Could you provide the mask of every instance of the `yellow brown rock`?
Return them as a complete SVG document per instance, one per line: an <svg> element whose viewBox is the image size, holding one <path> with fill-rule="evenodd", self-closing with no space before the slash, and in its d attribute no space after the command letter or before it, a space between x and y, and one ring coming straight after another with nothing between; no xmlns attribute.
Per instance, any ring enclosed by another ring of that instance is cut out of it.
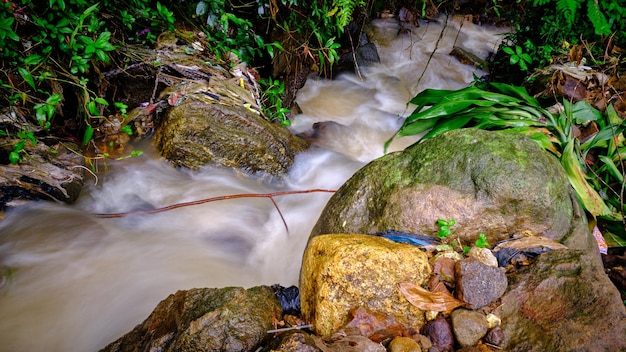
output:
<svg viewBox="0 0 626 352"><path fill-rule="evenodd" d="M376 236L353 234L330 234L311 237L304 254L300 278L301 308L304 319L313 324L317 335L328 336L337 331L348 322L349 311L356 307L365 307L374 312L392 316L399 323L409 328L419 329L424 323L424 312L410 304L399 291L398 284L404 282L410 282L420 285L425 282L430 275L431 271L426 254L417 247L408 244L398 243Z"/></svg>

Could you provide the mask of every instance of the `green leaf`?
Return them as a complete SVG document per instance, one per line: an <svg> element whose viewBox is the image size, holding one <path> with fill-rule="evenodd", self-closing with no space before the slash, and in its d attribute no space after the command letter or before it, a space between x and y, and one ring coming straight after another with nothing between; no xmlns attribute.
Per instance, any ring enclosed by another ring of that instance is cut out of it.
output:
<svg viewBox="0 0 626 352"><path fill-rule="evenodd" d="M456 91L452 90L425 89L410 100L410 103L420 106L420 107L433 105L438 102L446 96Z"/></svg>
<svg viewBox="0 0 626 352"><path fill-rule="evenodd" d="M615 130L612 125L600 130L600 131L594 135L594 137L582 144L580 148L583 152L583 156L586 156L586 153L591 149L599 146L604 142L613 139L617 135L623 132L624 128L620 127Z"/></svg>
<svg viewBox="0 0 626 352"><path fill-rule="evenodd" d="M24 63L28 65L33 65L37 64L41 62L43 58L39 55L33 54L34 55L30 55L24 59Z"/></svg>
<svg viewBox="0 0 626 352"><path fill-rule="evenodd" d="M527 63L532 63L532 58L529 54L523 53L519 55L520 58Z"/></svg>
<svg viewBox="0 0 626 352"><path fill-rule="evenodd" d="M88 124L86 127L83 137L82 144L83 146L87 145L90 141L93 135L93 128L92 126Z"/></svg>
<svg viewBox="0 0 626 352"><path fill-rule="evenodd" d="M46 103L50 105L55 105L61 101L62 97L63 96L59 93L58 93L51 95L46 99Z"/></svg>
<svg viewBox="0 0 626 352"><path fill-rule="evenodd" d="M455 130L459 129L466 125L472 118L471 114L470 116L460 117L461 118L448 119L444 119L442 123L440 119L440 123L428 132L422 139L432 138L448 131Z"/></svg>
<svg viewBox="0 0 626 352"><path fill-rule="evenodd" d="M108 55L103 51L98 49L98 50L95 51L95 53L98 59L103 62L108 63L109 61Z"/></svg>
<svg viewBox="0 0 626 352"><path fill-rule="evenodd" d="M18 163L20 159L20 155L19 153L15 151L11 151L9 155L9 161L14 165L18 164Z"/></svg>
<svg viewBox="0 0 626 352"><path fill-rule="evenodd" d="M92 115L99 115L99 111L94 101L90 101L86 104L89 114Z"/></svg>
<svg viewBox="0 0 626 352"><path fill-rule="evenodd" d="M406 124L410 123L415 120L435 118L454 114L464 110L473 105L481 104L481 106L496 104L494 102L490 102L479 100L454 100L450 101L445 98L441 102L423 111L412 114L406 118L405 123Z"/></svg>
<svg viewBox="0 0 626 352"><path fill-rule="evenodd" d="M584 207L592 216L607 215L611 213L609 209L595 189L589 185L585 178L585 175L581 167L581 163L574 151L574 140L570 140L565 146L561 158L561 163L565 170L569 180L575 191L578 198Z"/></svg>
<svg viewBox="0 0 626 352"><path fill-rule="evenodd" d="M110 105L109 104L106 99L100 97L96 97L95 100L96 103L106 106Z"/></svg>
<svg viewBox="0 0 626 352"><path fill-rule="evenodd" d="M410 136L419 134L427 130L432 128L437 124L438 118L433 119L417 120L412 122L408 124L403 125L397 133L397 136L401 137L404 136Z"/></svg>
<svg viewBox="0 0 626 352"><path fill-rule="evenodd" d="M506 53L510 55L514 55L515 53L511 47L505 47L501 50L504 51Z"/></svg>
<svg viewBox="0 0 626 352"><path fill-rule="evenodd" d="M612 159L604 155L599 155L598 157L604 164L606 166L609 173L619 181L617 182L623 183L624 181L624 176L617 167Z"/></svg>
<svg viewBox="0 0 626 352"><path fill-rule="evenodd" d="M586 122L598 120L602 118L602 113L589 104L587 101L582 100L575 103L572 107L572 118L576 124L581 124Z"/></svg>
<svg viewBox="0 0 626 352"><path fill-rule="evenodd" d="M20 75L24 80L27 84L28 83L35 91L36 89L35 83L33 77L29 71L28 71L22 67L18 67L18 71Z"/></svg>

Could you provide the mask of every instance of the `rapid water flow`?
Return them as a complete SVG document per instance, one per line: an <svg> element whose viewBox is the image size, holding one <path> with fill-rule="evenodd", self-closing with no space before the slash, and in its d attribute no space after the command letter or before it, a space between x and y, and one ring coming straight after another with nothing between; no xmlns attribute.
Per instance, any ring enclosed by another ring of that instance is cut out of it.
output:
<svg viewBox="0 0 626 352"><path fill-rule="evenodd" d="M168 205L219 196L246 193L263 193L321 188L336 189L365 163L383 155L383 144L401 125L401 117L409 114L405 103L416 93L426 88L457 89L468 85L477 76L485 74L448 55L453 45L461 46L483 58L496 49L504 29L479 27L467 22L450 19L440 40L444 18L438 23L422 23L410 33L398 35L398 24L392 20L376 20L372 30L382 63L363 70L361 79L355 75L345 75L332 81L310 79L297 98L303 113L294 120L294 132L308 131L315 122L332 121L317 130L316 140L319 146L299 155L288 180L281 186L266 185L226 170L209 167L196 172L175 169L158 157L149 144L142 146L145 155L120 162L108 162L109 171L98 174L98 181L90 177L77 204L66 206L43 202L9 212L0 223L0 351L96 351L121 336L146 318L159 301L176 291L198 287L249 286L280 283L285 286L297 284L300 262L310 232L331 193L313 193L275 197L288 226L289 233L269 198L241 198L214 202L151 215L136 215L115 219L96 218L90 213L113 213ZM395 141L391 149L398 150L414 142L414 137ZM426 72L425 66L436 46Z"/></svg>

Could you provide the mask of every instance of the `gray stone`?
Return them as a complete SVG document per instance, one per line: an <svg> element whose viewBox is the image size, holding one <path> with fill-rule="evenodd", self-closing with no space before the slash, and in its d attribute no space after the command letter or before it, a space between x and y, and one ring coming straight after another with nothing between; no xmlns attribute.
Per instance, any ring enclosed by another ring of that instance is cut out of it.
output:
<svg viewBox="0 0 626 352"><path fill-rule="evenodd" d="M469 129L463 129L450 132L414 145L401 152L391 153L371 162L356 173L335 193L326 206L312 232L312 236L327 233L377 233L388 229L433 235L440 229L435 225L438 219L456 219L455 234L465 244L473 243L482 231L493 245L513 233L527 230L560 242L570 231L573 209L570 183L557 159L542 149L531 139L520 135Z"/></svg>
<svg viewBox="0 0 626 352"><path fill-rule="evenodd" d="M263 286L246 289L239 287L194 289L178 292L161 301L147 319L121 338L105 347L102 352L145 351L250 351L266 337L266 331L272 329L273 318L282 316L282 308L270 288Z"/></svg>
<svg viewBox="0 0 626 352"><path fill-rule="evenodd" d="M502 268L495 267L485 264L474 258L466 258L455 263L456 289L456 294L457 298L468 303L469 307L473 309L477 309L487 305L500 297L506 291L507 285L507 278Z"/></svg>
<svg viewBox="0 0 626 352"><path fill-rule="evenodd" d="M484 337L488 330L488 324L485 315L481 312L460 308L453 311L451 315L451 321L456 341L463 347L473 346L477 344L480 339Z"/></svg>
<svg viewBox="0 0 626 352"><path fill-rule="evenodd" d="M484 338L484 342L488 343L495 346L499 346L503 343L505 338L504 333L501 328L500 326L496 326L487 333Z"/></svg>
<svg viewBox="0 0 626 352"><path fill-rule="evenodd" d="M595 250L557 250L539 255L532 264L509 274L509 290L502 298L500 308L493 313L500 315L505 339L501 346L504 350L527 351L626 351L626 309L622 303L619 294L606 275Z"/></svg>

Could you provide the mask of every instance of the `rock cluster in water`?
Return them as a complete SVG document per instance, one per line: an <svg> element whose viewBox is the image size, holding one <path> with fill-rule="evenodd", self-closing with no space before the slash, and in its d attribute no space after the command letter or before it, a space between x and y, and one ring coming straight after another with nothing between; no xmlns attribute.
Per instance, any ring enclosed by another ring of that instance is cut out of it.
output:
<svg viewBox="0 0 626 352"><path fill-rule="evenodd" d="M616 351L626 350L626 311L617 291L604 272L595 241L590 234L580 206L571 193L561 167L526 137L464 129L435 138L430 147L414 147L372 162L354 175L330 201L310 239L304 255L300 281L302 310L299 316L291 301L296 296L291 290L274 292L289 293L289 314L282 315L277 298L268 297L268 288L249 289L268 298L262 305L242 289L237 289L242 298L232 298L230 289L205 289L176 294L162 302L151 316L127 335L107 347L107 351L122 351L121 346L153 347L162 351L236 350L241 351L492 351L500 350L551 351L589 350ZM437 246L427 242L420 246L392 241L375 234L433 233L433 225L427 222L437 217L457 220L460 229ZM174 345L180 341L209 341L205 336L222 336L222 345ZM479 227L494 250L476 247L473 231ZM203 292L227 297L227 313L213 309L219 298L206 299ZM245 321L256 321L258 325L234 329L228 328ZM461 153L466 159L454 159L452 151L473 150L472 154ZM341 233L342 228L368 230L361 233ZM460 245L474 246L465 256L458 249ZM426 209L422 196L434 201L432 209ZM326 228L336 229L337 233L323 233ZM380 231L389 226L394 232Z"/></svg>

